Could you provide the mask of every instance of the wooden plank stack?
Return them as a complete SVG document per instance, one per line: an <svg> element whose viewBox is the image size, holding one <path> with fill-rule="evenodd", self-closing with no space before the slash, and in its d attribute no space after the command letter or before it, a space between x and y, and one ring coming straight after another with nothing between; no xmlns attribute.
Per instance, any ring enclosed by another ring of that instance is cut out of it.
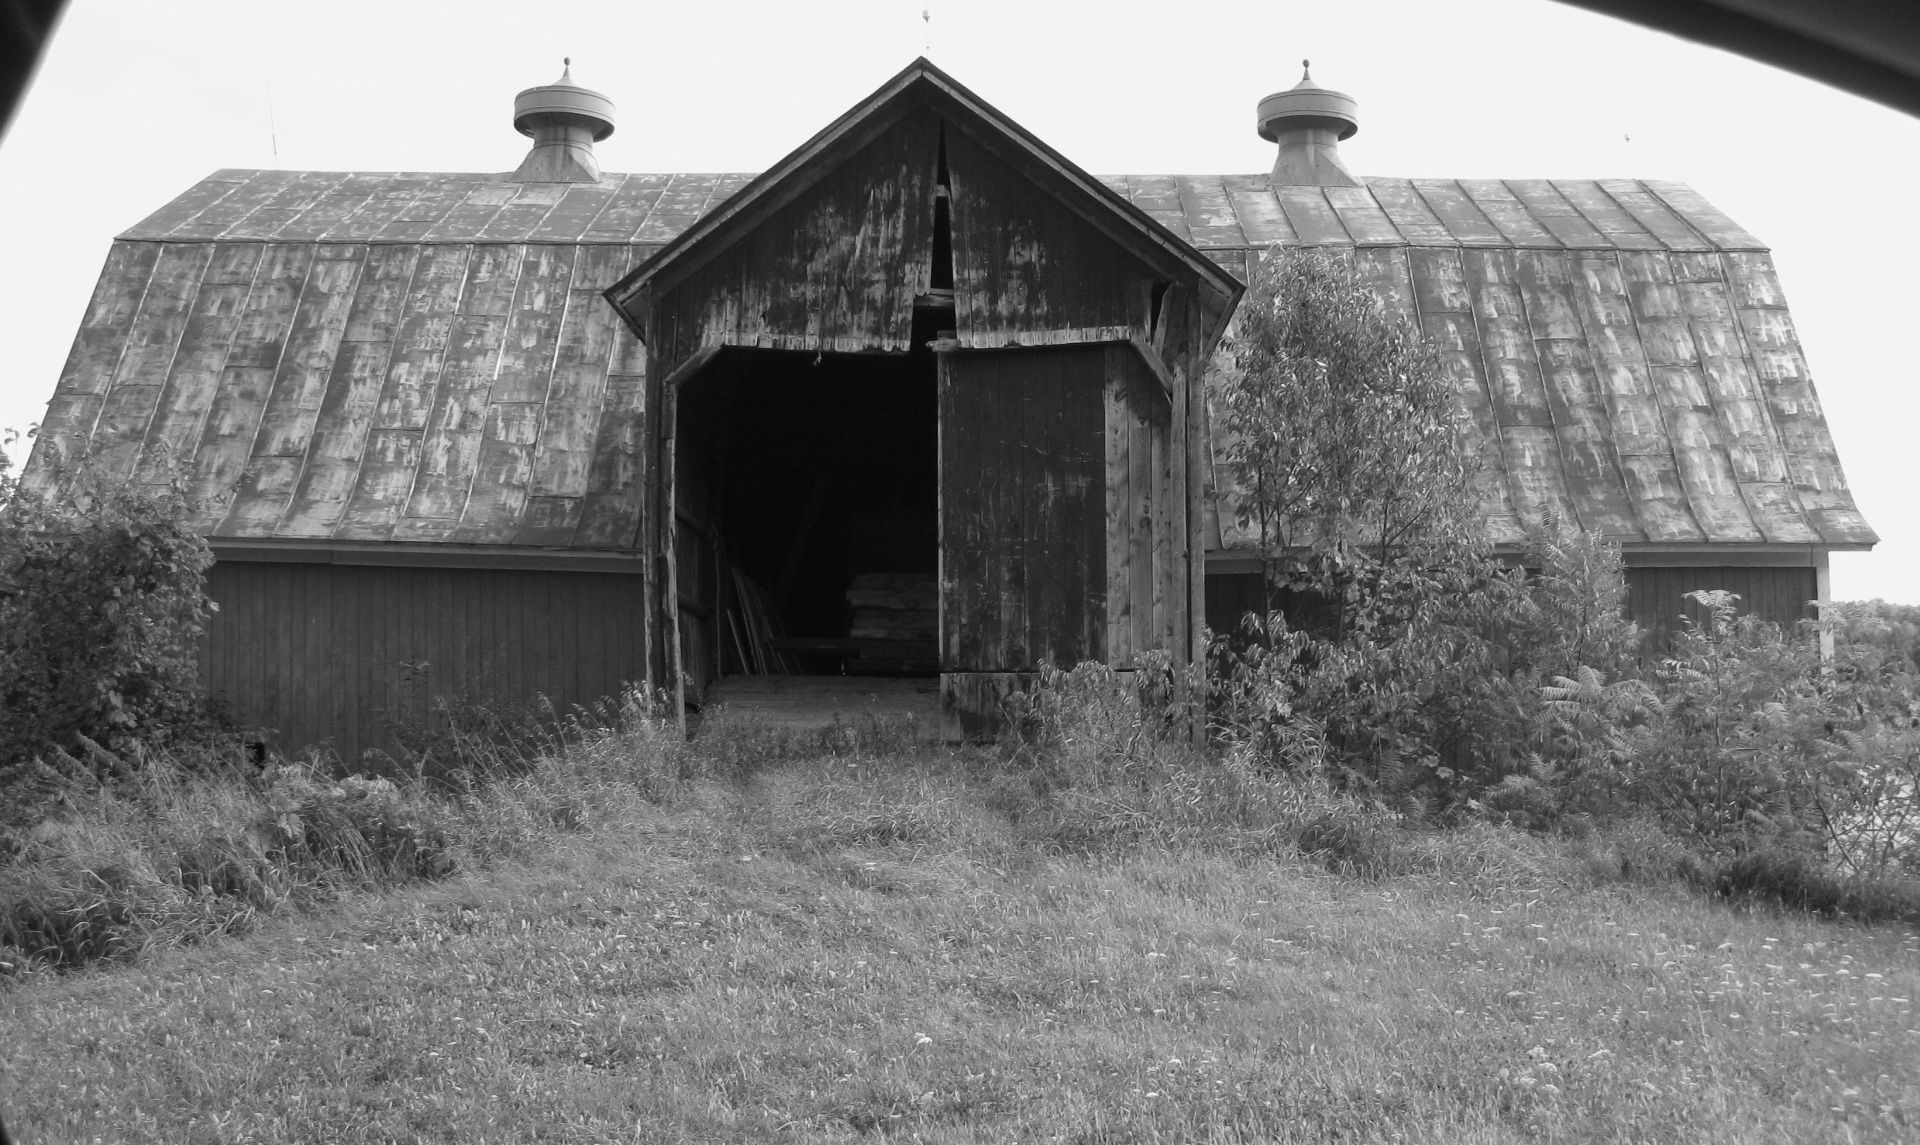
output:
<svg viewBox="0 0 1920 1145"><path fill-rule="evenodd" d="M850 617L848 636L858 650L847 665L849 671L880 673L915 673L938 671L939 591L936 576L928 573L868 573L855 576L846 594Z"/></svg>
<svg viewBox="0 0 1920 1145"><path fill-rule="evenodd" d="M734 568L732 572L735 607L724 612L733 661L748 675L790 675L800 671L790 652L780 647L782 636L777 618L758 583Z"/></svg>

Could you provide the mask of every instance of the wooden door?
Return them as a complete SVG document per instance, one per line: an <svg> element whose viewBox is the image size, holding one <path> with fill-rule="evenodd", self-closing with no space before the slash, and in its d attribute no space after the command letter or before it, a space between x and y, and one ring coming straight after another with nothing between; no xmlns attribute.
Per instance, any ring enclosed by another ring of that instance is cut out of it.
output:
<svg viewBox="0 0 1920 1145"><path fill-rule="evenodd" d="M1047 662L1064 667L1105 656L1107 611L1105 494L1105 347L1085 346L944 353L940 362L941 655L942 675L1029 673Z"/></svg>

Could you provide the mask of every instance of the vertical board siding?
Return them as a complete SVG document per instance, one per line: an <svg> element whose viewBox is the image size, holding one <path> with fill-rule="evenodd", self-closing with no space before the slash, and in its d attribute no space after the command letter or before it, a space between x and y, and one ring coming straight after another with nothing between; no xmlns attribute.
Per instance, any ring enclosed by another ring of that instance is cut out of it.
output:
<svg viewBox="0 0 1920 1145"><path fill-rule="evenodd" d="M840 166L826 172L760 224L658 296L655 366L665 376L705 345L723 344L823 351L906 350L910 338L914 298L929 290L940 123L930 112L919 109L891 125Z"/></svg>
<svg viewBox="0 0 1920 1145"><path fill-rule="evenodd" d="M1686 617L1696 624L1704 623L1707 614L1701 606L1684 598L1688 592L1721 589L1738 594L1741 613L1756 615L1789 630L1799 621L1815 615L1809 603L1818 597L1817 569L1810 567L1630 567L1625 571L1628 591L1627 611L1649 634L1645 651L1656 654L1665 648Z"/></svg>
<svg viewBox="0 0 1920 1145"><path fill-rule="evenodd" d="M1105 521L1107 455L1105 346L943 356L940 379L943 671L990 672L1025 670L1047 663L1064 666L1105 656L1108 612L1107 539L1089 520Z"/></svg>
<svg viewBox="0 0 1920 1145"><path fill-rule="evenodd" d="M957 336L964 347L979 348L1086 341L1148 330L1147 304L1156 273L1135 254L1090 224L1082 212L1036 183L979 140L950 124L944 133L952 193L952 232Z"/></svg>
<svg viewBox="0 0 1920 1145"><path fill-rule="evenodd" d="M507 711L519 710L542 696L562 712L615 694L646 677L642 578L625 573L356 566L222 561L209 572L208 595L221 606L209 624L202 657L203 678L243 728L269 729L275 748L292 753L305 745L326 743L350 766L369 748L391 749L391 724L398 719L423 719L435 697L479 702Z"/></svg>

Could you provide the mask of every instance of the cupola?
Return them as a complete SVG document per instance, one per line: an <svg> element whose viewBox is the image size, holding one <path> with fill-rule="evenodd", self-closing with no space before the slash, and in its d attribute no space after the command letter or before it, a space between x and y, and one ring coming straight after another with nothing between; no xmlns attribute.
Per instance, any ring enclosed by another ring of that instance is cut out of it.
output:
<svg viewBox="0 0 1920 1145"><path fill-rule="evenodd" d="M1310 61L1303 60L1303 77L1296 87L1264 97L1257 106L1257 128L1261 137L1279 146L1271 174L1271 185L1360 186L1360 180L1350 173L1339 156L1338 143L1357 133L1357 101L1349 95L1319 87L1310 78Z"/></svg>
<svg viewBox="0 0 1920 1145"><path fill-rule="evenodd" d="M575 85L570 76L570 57L563 61L563 75L555 83L521 91L514 100L514 128L533 139L533 146L511 178L531 182L596 182L601 174L592 146L614 133L614 103L604 95Z"/></svg>

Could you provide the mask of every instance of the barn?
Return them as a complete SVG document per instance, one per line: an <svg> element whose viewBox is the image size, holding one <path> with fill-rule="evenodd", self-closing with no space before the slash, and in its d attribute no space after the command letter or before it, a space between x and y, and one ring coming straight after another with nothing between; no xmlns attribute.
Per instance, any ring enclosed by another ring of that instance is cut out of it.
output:
<svg viewBox="0 0 1920 1145"><path fill-rule="evenodd" d="M239 719L288 748L320 742L355 760L432 696L583 703L643 680L696 707L723 681L751 676L925 680L950 739L990 735L997 699L1042 664L1194 657L1205 620L1228 623L1245 599L1253 560L1232 525L1231 478L1215 468L1207 369L1258 251L1277 243L1346 250L1392 308L1440 341L1487 469L1482 496L1496 541L1548 509L1619 539L1628 555L1636 616L1671 616L1688 587L1727 587L1783 619L1824 593L1826 553L1875 540L1853 506L1765 248L1680 184L1354 178L1337 147L1358 126L1352 99L1309 82L1261 102L1258 128L1278 149L1270 174L1092 177L923 59L760 175L604 175L592 147L614 129L612 103L566 77L516 98L514 124L534 143L509 175L220 170L115 239L24 475L42 488L74 457L142 481L185 480L216 556L204 674Z"/></svg>

